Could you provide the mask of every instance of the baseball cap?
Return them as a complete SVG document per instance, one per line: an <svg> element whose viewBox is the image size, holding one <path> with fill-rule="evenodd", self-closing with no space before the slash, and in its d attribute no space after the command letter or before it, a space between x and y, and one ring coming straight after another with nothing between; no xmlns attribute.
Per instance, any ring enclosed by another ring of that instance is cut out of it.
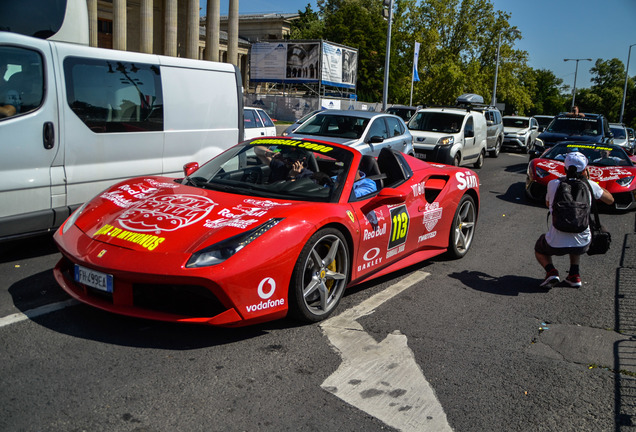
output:
<svg viewBox="0 0 636 432"><path fill-rule="evenodd" d="M586 157L582 153L578 152L571 152L566 155L565 160L565 168L567 169L571 166L575 166L577 171L578 172L582 172L587 167L588 161Z"/></svg>

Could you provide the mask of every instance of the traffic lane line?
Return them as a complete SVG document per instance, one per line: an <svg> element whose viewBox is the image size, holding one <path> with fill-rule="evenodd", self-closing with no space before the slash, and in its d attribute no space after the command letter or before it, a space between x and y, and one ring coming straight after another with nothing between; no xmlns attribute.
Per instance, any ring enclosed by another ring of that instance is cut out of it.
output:
<svg viewBox="0 0 636 432"><path fill-rule="evenodd" d="M418 271L339 315L324 321L320 326L342 358L342 362L336 371L324 381L321 387L348 403L377 418L385 423L402 431L452 431L443 408L437 399L434 390L426 380L421 369L408 345L407 337L398 330L394 331L379 343L361 327L357 319L372 313L384 303L419 282L423 281L430 273Z"/></svg>
<svg viewBox="0 0 636 432"><path fill-rule="evenodd" d="M61 310L65 308L80 304L76 299L70 299L65 301L46 305L23 312L12 314L2 318L0 318L0 328L26 320L31 319L54 312Z"/></svg>

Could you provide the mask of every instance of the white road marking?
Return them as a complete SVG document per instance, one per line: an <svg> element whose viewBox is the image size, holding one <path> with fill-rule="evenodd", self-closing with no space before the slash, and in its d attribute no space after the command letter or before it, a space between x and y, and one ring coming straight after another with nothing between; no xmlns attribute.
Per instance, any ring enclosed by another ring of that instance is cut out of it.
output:
<svg viewBox="0 0 636 432"><path fill-rule="evenodd" d="M336 371L322 383L321 387L350 404L379 419L388 425L403 431L452 431L442 407L436 397L433 389L426 380L407 343L407 338L397 330L378 343L364 330L356 320L374 312L377 307L417 283L425 279L430 273L416 272L403 280L337 316L325 320L320 326L342 358L342 363Z"/></svg>
<svg viewBox="0 0 636 432"><path fill-rule="evenodd" d="M22 313L17 313L0 318L0 327L6 326L26 320L30 319L60 310L80 303L74 299L70 299L65 301L46 305L33 309L28 310Z"/></svg>

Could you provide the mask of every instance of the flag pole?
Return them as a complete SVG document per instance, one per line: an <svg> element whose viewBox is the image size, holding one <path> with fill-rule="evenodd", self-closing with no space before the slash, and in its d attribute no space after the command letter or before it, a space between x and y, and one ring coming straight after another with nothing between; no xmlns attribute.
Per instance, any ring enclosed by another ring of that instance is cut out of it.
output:
<svg viewBox="0 0 636 432"><path fill-rule="evenodd" d="M414 57L413 61L412 74L410 94L410 98L409 105L413 107L413 91L414 81L419 81L419 76L417 73L417 63L418 63L420 43L419 42L415 42L414 49Z"/></svg>

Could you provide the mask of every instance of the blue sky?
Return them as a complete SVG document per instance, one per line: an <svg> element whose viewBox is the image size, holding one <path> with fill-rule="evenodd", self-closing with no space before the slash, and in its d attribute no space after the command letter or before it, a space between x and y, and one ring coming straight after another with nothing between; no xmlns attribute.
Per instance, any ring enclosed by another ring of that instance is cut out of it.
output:
<svg viewBox="0 0 636 432"><path fill-rule="evenodd" d="M636 44L636 0L534 0L530 1L516 0L491 0L495 8L511 14L510 23L521 31L523 39L516 42L515 47L528 52L530 66L536 69L550 69L570 87L574 84L576 61L563 62L563 58L591 58L593 62L579 61L576 88L590 87L590 69L598 58L608 60L616 57L626 64L628 55L629 45ZM308 3L317 11L316 0L239 0L239 14L276 12L281 13L294 13L305 8ZM636 46L633 46L630 60L629 75L636 76ZM227 15L229 0L221 0L221 15ZM200 0L204 12L207 0Z"/></svg>

